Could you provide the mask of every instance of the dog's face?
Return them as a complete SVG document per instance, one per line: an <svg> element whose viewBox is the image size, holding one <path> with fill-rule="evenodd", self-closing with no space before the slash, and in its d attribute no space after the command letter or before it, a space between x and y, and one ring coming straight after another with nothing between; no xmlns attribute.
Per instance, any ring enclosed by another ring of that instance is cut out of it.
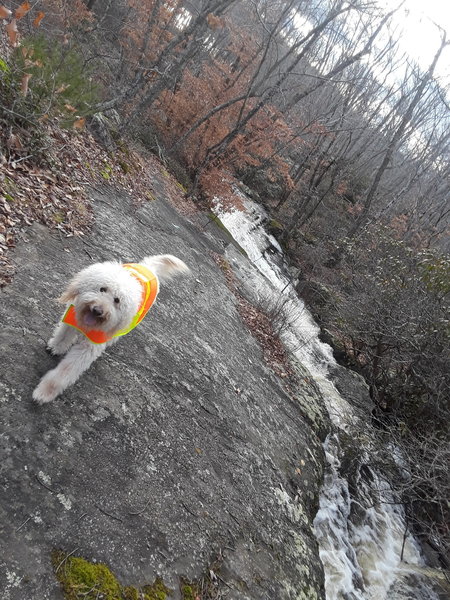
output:
<svg viewBox="0 0 450 600"><path fill-rule="evenodd" d="M106 262L92 265L78 273L72 280L60 298L61 302L74 305L78 321L83 326L89 329L96 329L111 333L121 330L129 324L139 308L142 296L142 288L140 283L118 263Z"/></svg>

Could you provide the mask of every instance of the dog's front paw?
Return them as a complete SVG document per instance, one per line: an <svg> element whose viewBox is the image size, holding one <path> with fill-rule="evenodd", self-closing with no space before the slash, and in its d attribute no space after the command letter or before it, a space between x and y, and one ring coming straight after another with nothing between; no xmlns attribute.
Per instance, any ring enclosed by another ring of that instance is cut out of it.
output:
<svg viewBox="0 0 450 600"><path fill-rule="evenodd" d="M50 345L47 345L45 349L46 353L51 356L56 356L56 354Z"/></svg>
<svg viewBox="0 0 450 600"><path fill-rule="evenodd" d="M59 344L53 339L55 338L51 338L48 343L46 349L47 353L51 355L57 356L62 355L66 353L68 348L66 344L59 343Z"/></svg>
<svg viewBox="0 0 450 600"><path fill-rule="evenodd" d="M32 397L35 402L41 405L48 403L55 399L61 391L60 386L48 373L40 382L33 392Z"/></svg>

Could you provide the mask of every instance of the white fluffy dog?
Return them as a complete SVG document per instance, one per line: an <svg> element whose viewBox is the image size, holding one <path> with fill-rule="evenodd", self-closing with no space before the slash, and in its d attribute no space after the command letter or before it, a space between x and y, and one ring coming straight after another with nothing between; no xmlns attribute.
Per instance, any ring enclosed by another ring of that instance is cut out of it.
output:
<svg viewBox="0 0 450 600"><path fill-rule="evenodd" d="M123 264L116 262L107 262L94 264L79 272L72 280L59 300L68 306L62 320L56 327L47 346L54 356L66 354L57 367L47 372L33 392L33 399L41 405L53 400L68 387L77 381L80 376L102 353L106 348L132 329L140 322L155 299L159 288L159 280L168 279L175 275L190 271L180 259L170 255L145 257L140 264Z"/></svg>

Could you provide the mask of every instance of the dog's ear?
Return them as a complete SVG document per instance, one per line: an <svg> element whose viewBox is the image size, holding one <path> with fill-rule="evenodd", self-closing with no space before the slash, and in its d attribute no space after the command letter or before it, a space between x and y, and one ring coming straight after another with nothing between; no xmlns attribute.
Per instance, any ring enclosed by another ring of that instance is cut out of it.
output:
<svg viewBox="0 0 450 600"><path fill-rule="evenodd" d="M63 304L73 303L79 293L79 289L78 282L77 278L73 278L69 283L66 289L62 294L57 300Z"/></svg>

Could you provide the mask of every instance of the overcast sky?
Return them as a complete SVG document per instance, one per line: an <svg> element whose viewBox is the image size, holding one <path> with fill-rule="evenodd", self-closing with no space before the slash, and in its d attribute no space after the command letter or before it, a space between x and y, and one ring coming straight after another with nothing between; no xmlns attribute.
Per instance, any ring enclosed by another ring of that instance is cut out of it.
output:
<svg viewBox="0 0 450 600"><path fill-rule="evenodd" d="M447 31L447 36L450 40L450 0L406 0L404 5L399 11L397 19L403 30L401 41L403 48L425 68L429 65L440 43L440 36L438 28L434 25L433 21ZM447 48L442 55L435 74L444 79L443 84L450 84L450 48ZM383 4L390 9L399 5L402 0L380 0L380 4Z"/></svg>

